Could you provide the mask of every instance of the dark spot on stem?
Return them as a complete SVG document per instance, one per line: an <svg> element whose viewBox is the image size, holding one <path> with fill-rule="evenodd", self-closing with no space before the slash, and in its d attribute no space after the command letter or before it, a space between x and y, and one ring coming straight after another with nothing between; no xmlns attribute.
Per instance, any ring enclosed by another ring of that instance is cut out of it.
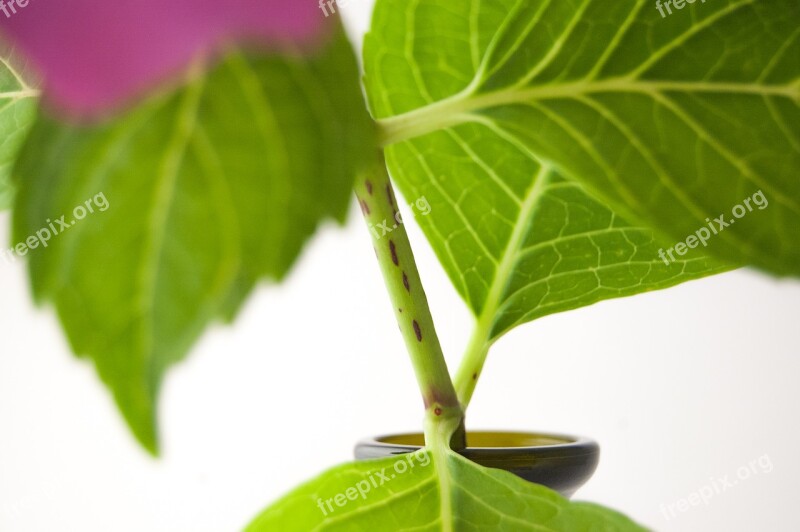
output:
<svg viewBox="0 0 800 532"><path fill-rule="evenodd" d="M386 190L388 201L389 201L389 205L393 208L395 207L394 200L394 198L390 184L386 184Z"/></svg>
<svg viewBox="0 0 800 532"><path fill-rule="evenodd" d="M359 201L363 215L369 215L371 211L366 201L360 199Z"/></svg>
<svg viewBox="0 0 800 532"><path fill-rule="evenodd" d="M403 272L403 284L407 291L408 292L410 292L410 286L408 278L405 272Z"/></svg>
<svg viewBox="0 0 800 532"><path fill-rule="evenodd" d="M431 406L440 407L447 407L460 408L458 401L453 402L453 399L448 395L443 396L437 388L433 388L424 393L424 404L427 411Z"/></svg>
<svg viewBox="0 0 800 532"><path fill-rule="evenodd" d="M373 193L373 186L370 180L365 180L365 185L368 192L371 196Z"/></svg>
<svg viewBox="0 0 800 532"><path fill-rule="evenodd" d="M437 407L436 409L435 407L434 413L436 416L440 416L442 413L442 409Z"/></svg>
<svg viewBox="0 0 800 532"><path fill-rule="evenodd" d="M398 308L399 313L403 313L403 309L402 308Z"/></svg>
<svg viewBox="0 0 800 532"><path fill-rule="evenodd" d="M472 378L474 379L472 380L477 380L478 375L477 373L473 373Z"/></svg>
<svg viewBox="0 0 800 532"><path fill-rule="evenodd" d="M412 324L418 341L422 342L422 334L421 329L417 321L413 320Z"/></svg>
<svg viewBox="0 0 800 532"><path fill-rule="evenodd" d="M391 240L390 239L389 244L390 250L393 263L397 266L399 265L399 260L397 254L396 247L393 241Z"/></svg>

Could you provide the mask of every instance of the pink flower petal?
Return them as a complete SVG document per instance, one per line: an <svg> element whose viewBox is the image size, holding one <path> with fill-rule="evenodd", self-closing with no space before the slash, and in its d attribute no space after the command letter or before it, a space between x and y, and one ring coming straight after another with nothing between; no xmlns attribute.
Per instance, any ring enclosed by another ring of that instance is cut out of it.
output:
<svg viewBox="0 0 800 532"><path fill-rule="evenodd" d="M93 115L118 105L183 67L199 53L210 50L220 42L233 39L246 39L274 47L288 44L311 45L323 34L327 19L319 8L317 0L29 0L24 8L15 3L23 0L3 0L10 15L6 17L0 5L0 31L24 52L42 74L48 100L71 114Z"/></svg>

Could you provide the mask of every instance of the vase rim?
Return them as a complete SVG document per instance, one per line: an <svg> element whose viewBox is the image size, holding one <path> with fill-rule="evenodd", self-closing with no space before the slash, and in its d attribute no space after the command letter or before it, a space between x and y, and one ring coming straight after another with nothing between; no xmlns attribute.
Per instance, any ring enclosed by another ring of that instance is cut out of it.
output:
<svg viewBox="0 0 800 532"><path fill-rule="evenodd" d="M533 431L507 430L468 430L467 435L467 451L513 450L536 449L540 450L549 448L563 450L568 447L577 450L584 447L588 453L597 452L597 444L590 438L559 433L553 433ZM359 444L390 448L402 447L411 450L418 450L424 446L424 434L420 432L404 432L402 433L388 434L362 440Z"/></svg>

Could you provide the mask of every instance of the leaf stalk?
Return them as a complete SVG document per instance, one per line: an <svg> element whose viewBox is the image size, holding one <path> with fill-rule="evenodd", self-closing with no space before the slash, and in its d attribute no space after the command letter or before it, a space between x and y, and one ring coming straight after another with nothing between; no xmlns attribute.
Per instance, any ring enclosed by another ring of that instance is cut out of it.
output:
<svg viewBox="0 0 800 532"><path fill-rule="evenodd" d="M374 248L394 311L411 360L422 395L426 411L426 444L438 446L444 439L454 451L465 448L464 415L447 367L407 233L404 227L382 152L378 152L376 159L358 179L354 188L361 210L370 230ZM389 227L391 232L378 233L378 227Z"/></svg>

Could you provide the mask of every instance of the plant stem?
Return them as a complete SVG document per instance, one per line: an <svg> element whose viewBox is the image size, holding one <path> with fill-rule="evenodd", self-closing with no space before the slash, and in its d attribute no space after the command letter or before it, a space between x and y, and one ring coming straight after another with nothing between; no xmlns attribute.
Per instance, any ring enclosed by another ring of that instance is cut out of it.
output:
<svg viewBox="0 0 800 532"><path fill-rule="evenodd" d="M378 152L376 160L358 180L354 188L357 198L373 239L374 247L401 332L406 344L423 398L426 411L426 444L433 445L432 439L449 439L449 444L455 451L465 447L464 418L442 351L408 237L398 210L396 198L388 174L382 152Z"/></svg>
<svg viewBox="0 0 800 532"><path fill-rule="evenodd" d="M475 327L454 380L454 384L462 408L466 411L471 400L479 378L482 373L488 352L492 343L488 339L492 321L481 317Z"/></svg>

